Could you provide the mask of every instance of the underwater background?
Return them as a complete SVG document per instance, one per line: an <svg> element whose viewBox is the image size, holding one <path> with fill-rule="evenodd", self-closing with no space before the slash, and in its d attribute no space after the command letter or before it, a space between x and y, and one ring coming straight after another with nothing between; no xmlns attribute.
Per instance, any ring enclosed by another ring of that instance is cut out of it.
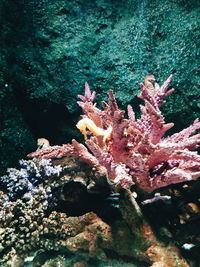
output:
<svg viewBox="0 0 200 267"><path fill-rule="evenodd" d="M162 108L167 121L176 122L173 131L180 130L192 123L199 115L199 46L199 1L169 0L162 1L156 0L151 1L147 0L139 1L128 0L124 1L105 0L91 1L82 0L78 1L45 1L30 0L10 1L2 0L0 4L1 17L0 80L1 87L0 94L0 168L2 175L6 168L15 166L20 158L24 158L26 154L35 149L37 138L46 137L53 145L71 142L72 137L78 138L75 125L80 115L80 108L76 105L77 95L84 93L84 82L88 82L92 90L96 91L99 102L106 99L108 89L114 89L117 99L123 108L131 103L135 107L139 106L136 96L139 91L139 84L147 74L154 74L158 82L162 83L170 74L174 72L174 80L172 85L177 90L169 97L167 105Z"/></svg>
<svg viewBox="0 0 200 267"><path fill-rule="evenodd" d="M169 266L187 266L198 267L200 263L200 240L198 227L200 222L199 180L187 183L183 186L176 185L162 189L159 194L170 198L155 199L153 193L148 195L138 190L138 202L144 218L137 211L137 203L133 204L124 192L113 196L113 191L104 184L97 184L98 191L88 192L93 174L86 166L79 162L67 160L52 163L47 160L36 166L32 160L20 160L26 158L27 154L37 149L37 138L47 138L51 145L69 144L73 138L83 143L83 136L75 126L80 119L81 110L77 103L77 95L84 95L84 85L87 81L91 90L97 92L96 101L100 107L101 101L107 101L107 93L109 89L114 90L116 99L120 108L125 110L129 103L133 106L137 119L140 115L139 105L143 102L137 96L140 91L140 84L148 74L153 74L160 85L173 73L173 79L170 87L176 88L174 93L167 98L167 104L162 107L162 112L167 123L172 122L176 125L166 133L172 134L190 126L200 113L199 73L200 2L195 0L141 0L76 0L72 1L60 0L0 0L0 6L0 176L0 260L0 266L44 266L66 267L103 266L143 266L161 267L157 264L152 265L144 252L147 245L148 235L154 245L160 248L158 243L165 244L171 256L178 246L187 263L175 254L175 265L169 261ZM12 248L21 251L25 258L18 257ZM129 218L132 205L136 216ZM154 255L154 251L149 251L147 256ZM140 224L141 231L134 230ZM160 242L154 240L154 232ZM10 255L16 258L10 263ZM84 233L83 239L77 236ZM101 241L96 241L96 235ZM67 238L72 238L72 244ZM111 241L110 231L113 235Z"/></svg>

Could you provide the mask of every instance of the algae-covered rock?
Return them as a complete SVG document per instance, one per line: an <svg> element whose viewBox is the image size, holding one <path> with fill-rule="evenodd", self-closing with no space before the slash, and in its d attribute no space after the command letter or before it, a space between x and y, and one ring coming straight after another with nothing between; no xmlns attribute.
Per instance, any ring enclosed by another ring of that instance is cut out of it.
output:
<svg viewBox="0 0 200 267"><path fill-rule="evenodd" d="M19 109L16 104L13 93L7 86L0 91L0 100L1 104L0 111L1 112L0 116L1 120L0 125L0 172L2 175L6 168L14 166L17 164L19 158L25 157L28 152L35 147L35 142L31 133Z"/></svg>
<svg viewBox="0 0 200 267"><path fill-rule="evenodd" d="M179 123L175 130L188 126L199 115L198 68L198 52L197 48L199 36L198 28L200 7L197 1L172 0L164 1L138 1L90 0L68 1L60 0L38 1L34 0L26 1L2 0L0 6L2 31L1 36L0 64L2 67L0 75L0 80L2 88L6 84L13 89L14 98L10 105L11 109L18 106L17 113L23 122L19 124L14 117L10 117L24 133L31 131L35 138L46 137L54 144L65 143L75 135L75 125L79 115L79 109L76 103L76 96L83 92L84 84L88 80L92 90L97 90L99 99L105 99L108 89L115 89L117 98L124 107L127 103L138 104L135 98L139 90L139 84L147 74L153 73L161 84L173 71L174 75L173 87L177 88L175 94L169 98L168 104L163 108L168 121L178 120ZM6 130L7 138L15 137L16 130L12 127L12 135ZM15 143L11 145L14 150L18 149ZM18 157L22 157L24 153L19 152ZM26 149L30 145L26 144Z"/></svg>

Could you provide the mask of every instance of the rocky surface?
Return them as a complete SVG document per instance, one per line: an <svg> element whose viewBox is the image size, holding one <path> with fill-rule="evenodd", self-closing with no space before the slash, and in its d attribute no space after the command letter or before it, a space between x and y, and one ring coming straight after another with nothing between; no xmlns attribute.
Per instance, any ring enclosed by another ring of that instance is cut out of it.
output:
<svg viewBox="0 0 200 267"><path fill-rule="evenodd" d="M199 6L198 1L142 1L131 0L127 1L98 0L94 1L81 0L77 1L50 0L10 1L2 0L0 5L1 19L0 79L1 87L0 99L1 105L0 137L1 157L1 170L12 165L29 152L33 150L34 140L39 137L45 137L55 144L65 143L78 135L74 128L79 116L79 110L76 104L76 96L83 92L85 80L89 82L92 90L96 90L100 99L105 99L108 89L114 89L118 100L124 106L130 103L134 105L138 103L135 97L139 90L139 84L148 73L153 73L159 81L163 81L171 72L175 73L173 87L180 89L170 98L168 105L163 109L168 121L178 120L179 123L175 130L188 126L199 114L199 105L197 57Z"/></svg>

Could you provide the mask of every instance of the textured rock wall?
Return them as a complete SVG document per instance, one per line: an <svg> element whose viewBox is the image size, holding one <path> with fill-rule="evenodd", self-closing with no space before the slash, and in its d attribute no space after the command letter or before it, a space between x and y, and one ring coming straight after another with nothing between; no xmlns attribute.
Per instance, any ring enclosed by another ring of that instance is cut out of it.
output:
<svg viewBox="0 0 200 267"><path fill-rule="evenodd" d="M89 82L91 89L95 89L98 95L97 99L105 99L107 90L111 88L115 90L117 98L124 107L129 103L135 105L139 102L134 98L139 91L139 84L148 73L153 73L161 84L173 71L175 92L170 98L168 103L163 109L169 121L178 121L177 130L186 126L195 118L199 116L198 67L198 53L197 48L199 36L198 28L200 6L197 1L171 0L166 1L152 0L137 1L133 0L120 1L112 0L86 0L66 1L62 0L52 1L26 0L14 1L2 0L0 6L1 18L0 81L2 89L0 93L1 109L1 121L0 144L2 152L1 157L1 166L13 164L16 158L23 157L27 152L31 151L34 144L33 138L46 137L54 144L65 143L76 137L75 125L79 115L79 109L76 103L76 95L83 92L85 80ZM5 98L10 100L5 106ZM14 154L12 162L9 158ZM17 151L16 155L13 151Z"/></svg>

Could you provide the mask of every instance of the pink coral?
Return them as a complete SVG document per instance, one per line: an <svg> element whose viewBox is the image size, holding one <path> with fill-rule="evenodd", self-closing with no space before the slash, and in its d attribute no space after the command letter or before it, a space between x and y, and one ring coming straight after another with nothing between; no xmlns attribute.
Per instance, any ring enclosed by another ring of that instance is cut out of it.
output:
<svg viewBox="0 0 200 267"><path fill-rule="evenodd" d="M83 145L73 140L72 145L67 145L50 147L32 153L28 155L29 157L42 158L60 157L68 155L78 157L96 169L102 169L106 172L110 182L126 188L135 183L143 189L151 192L156 189L171 184L197 179L200 175L200 156L194 150L199 146L200 140L200 134L195 134L196 131L200 129L200 123L197 118L192 125L178 133L166 138L164 136L167 130L173 127L173 123L165 123L164 117L161 113L160 106L165 103L164 98L170 95L175 89L167 90L172 79L171 74L161 87L156 83L150 86L140 83L141 91L137 96L144 100L145 106L140 106L141 114L140 119L135 119L134 111L130 105L128 107L128 119L124 118L125 111L119 109L112 90L108 91L108 103L102 102L103 110L98 109L94 103L95 91L92 94L87 83L85 89L85 96L78 96L82 101L78 102L83 111L83 118L87 118L94 123L92 124L103 133L98 135L90 128L87 134L91 136L86 140L86 144L90 151ZM105 142L104 134L108 128L113 130L110 136Z"/></svg>

